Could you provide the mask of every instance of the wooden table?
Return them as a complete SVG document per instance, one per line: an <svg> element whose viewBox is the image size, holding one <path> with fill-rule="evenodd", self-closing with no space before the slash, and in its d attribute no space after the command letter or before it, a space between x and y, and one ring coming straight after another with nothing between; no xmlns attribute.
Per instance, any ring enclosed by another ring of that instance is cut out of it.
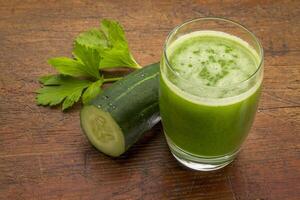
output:
<svg viewBox="0 0 300 200"><path fill-rule="evenodd" d="M91 0L81 1L35 1L1 0L0 5L0 140L0 200L19 199L152 199L206 199L293 200L300 199L300 1L263 1L249 0L244 2L231 0L195 1L191 2L177 1L95 1ZM46 62L49 57L65 55L70 57L72 38L79 33L97 25L101 18L112 18L118 20L125 27L130 46L137 60L144 65L159 61L163 43L169 31L175 26L188 19L206 16L221 16L238 21L250 28L261 40L265 50L265 70L264 87L258 113L252 130L237 159L230 165L222 170L206 173L188 170L180 166L171 155L162 134L161 125L155 127L125 155L118 159L112 159L100 153L91 146L81 131L79 123L79 105L64 114L60 110L35 106L35 90L40 87L36 79L41 75L55 72Z"/></svg>

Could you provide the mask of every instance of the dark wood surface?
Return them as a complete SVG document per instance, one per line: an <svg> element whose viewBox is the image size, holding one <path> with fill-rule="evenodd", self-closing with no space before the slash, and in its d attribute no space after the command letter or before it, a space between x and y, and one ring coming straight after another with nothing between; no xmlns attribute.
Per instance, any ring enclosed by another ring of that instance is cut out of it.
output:
<svg viewBox="0 0 300 200"><path fill-rule="evenodd" d="M201 1L126 1L122 0L116 1L65 1L34 1L0 0L0 175L0 200L17 199L130 199L191 199L278 200L300 200L300 1L258 1L254 0L242 1L225 0ZM79 120L80 104L65 114L59 110L35 106L35 92L39 85L36 79L40 76L54 71L46 62L47 58L60 55L70 56L72 38L80 32L97 25L101 18L112 18L121 22L125 28L130 46L138 62L144 65L159 61L163 43L169 31L175 26L188 19L205 16L221 16L238 21L250 28L261 40L265 50L265 75L263 92L254 126L237 159L229 166L221 170L208 173L191 171L180 166L171 155L167 147L160 125L155 127L125 155L118 159L111 159L98 152L90 145L80 129Z"/></svg>

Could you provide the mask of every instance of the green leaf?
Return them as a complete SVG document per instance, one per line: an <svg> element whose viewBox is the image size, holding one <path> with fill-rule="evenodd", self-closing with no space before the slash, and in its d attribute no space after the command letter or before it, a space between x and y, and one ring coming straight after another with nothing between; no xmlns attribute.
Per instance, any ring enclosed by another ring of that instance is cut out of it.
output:
<svg viewBox="0 0 300 200"><path fill-rule="evenodd" d="M75 77L86 76L90 76L90 74L86 71L87 67L77 60L72 59L65 57L55 57L57 58L52 58L48 60L48 63L54 67L58 72L65 75L69 75Z"/></svg>
<svg viewBox="0 0 300 200"><path fill-rule="evenodd" d="M124 31L122 27L117 21L103 19L101 23L101 29L105 35L107 37L110 48L106 49L103 50L102 54L103 58L100 64L100 69L118 67L123 67L140 68L140 66L134 59L132 55L129 50L127 40L126 40Z"/></svg>
<svg viewBox="0 0 300 200"><path fill-rule="evenodd" d="M102 58L98 69L121 67L139 68L141 67L134 59L132 55L129 50L128 45L123 28L117 21L104 19L102 21L99 29L92 29L79 35L75 40L75 44L83 46L92 49L96 50ZM76 51L75 53L74 53L77 58Z"/></svg>
<svg viewBox="0 0 300 200"><path fill-rule="evenodd" d="M54 85L59 85L62 83L60 82L67 81L69 79L73 78L72 77L63 75L48 75L50 76L45 76L40 78L40 80L43 79L43 85L47 86Z"/></svg>
<svg viewBox="0 0 300 200"><path fill-rule="evenodd" d="M118 46L116 45L124 46L124 48L128 47L128 45L125 37L125 33L122 27L118 22L113 20L103 19L100 26L101 30L105 35L108 40L109 44L113 46Z"/></svg>
<svg viewBox="0 0 300 200"><path fill-rule="evenodd" d="M134 60L131 54L128 54L129 52L125 50L121 50L114 48L112 48L112 49L104 51L103 54L103 58L100 64L100 69L113 68L117 67L115 66L124 67L128 67L130 66L132 68L140 68L139 64Z"/></svg>
<svg viewBox="0 0 300 200"><path fill-rule="evenodd" d="M57 76L55 75L45 75L47 76L43 76L38 79L39 82L43 84L44 84L50 79L54 76Z"/></svg>
<svg viewBox="0 0 300 200"><path fill-rule="evenodd" d="M49 79L45 81L45 86L38 90L37 93L37 101L38 105L42 105L47 106L45 105L53 106L59 104L63 101L63 105L62 109L64 110L70 107L76 102L78 101L84 89L88 87L91 83L90 81L77 79L69 76L63 76L59 75L57 76L52 76L48 78Z"/></svg>
<svg viewBox="0 0 300 200"><path fill-rule="evenodd" d="M49 58L48 63L54 67L60 74L58 75L43 76L38 81L43 84L43 87L37 91L37 103L40 105L47 105L52 106L62 103L62 109L64 110L70 107L82 97L83 104L88 102L101 92L101 85L105 82L110 82L118 80L121 77L109 78L105 78L100 74L99 69L122 67L139 68L141 67L134 59L129 50L128 45L123 28L119 23L113 20L106 20L106 19L101 22L100 27L91 29L88 31L81 33L74 41L73 53L74 59L63 57ZM87 80L92 78L94 82Z"/></svg>
<svg viewBox="0 0 300 200"><path fill-rule="evenodd" d="M89 29L91 30L82 33L76 38L76 42L84 46L95 49L100 49L107 48L108 46L108 42L106 37L102 31L98 28L93 28L95 29Z"/></svg>
<svg viewBox="0 0 300 200"><path fill-rule="evenodd" d="M85 68L85 70L89 75L98 79L101 77L99 72L99 68L101 57L99 51L97 51L97 50L83 45L77 42L75 42L73 52L73 54L77 60L83 64L84 64Z"/></svg>
<svg viewBox="0 0 300 200"><path fill-rule="evenodd" d="M82 99L83 103L86 104L88 103L94 98L101 92L101 86L103 83L103 79L101 80L99 80L89 85L89 86L85 91L83 94Z"/></svg>
<svg viewBox="0 0 300 200"><path fill-rule="evenodd" d="M81 96L82 92L82 90L80 89L76 90L74 90L74 92L66 97L62 105L62 110L64 110L70 107L76 102L78 101Z"/></svg>

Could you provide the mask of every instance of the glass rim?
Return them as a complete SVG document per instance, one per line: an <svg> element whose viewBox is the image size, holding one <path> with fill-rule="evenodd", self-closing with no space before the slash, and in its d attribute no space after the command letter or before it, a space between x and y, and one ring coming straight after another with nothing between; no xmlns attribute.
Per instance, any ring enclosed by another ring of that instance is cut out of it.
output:
<svg viewBox="0 0 300 200"><path fill-rule="evenodd" d="M172 35L176 33L180 28L184 27L184 26L197 21L208 20L213 20L227 22L236 26L244 30L250 35L252 39L254 39L255 43L258 44L259 50L259 61L257 69L248 77L246 79L236 83L224 86L210 86L202 84L199 84L203 87L212 88L228 88L236 86L246 82L253 78L260 70L262 68L264 57L264 51L262 45L260 41L255 35L255 34L243 25L238 22L221 17L201 17L197 18L194 18L190 20L188 20L179 25L175 26L169 33L165 41L163 48L163 52L164 62L166 62L167 67L179 78L185 81L189 81L176 73L169 62L167 54L167 46L170 39Z"/></svg>

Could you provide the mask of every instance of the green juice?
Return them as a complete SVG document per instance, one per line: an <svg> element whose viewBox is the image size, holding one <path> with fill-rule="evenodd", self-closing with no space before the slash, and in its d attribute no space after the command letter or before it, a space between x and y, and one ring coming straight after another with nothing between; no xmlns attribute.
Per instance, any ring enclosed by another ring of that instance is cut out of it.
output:
<svg viewBox="0 0 300 200"><path fill-rule="evenodd" d="M166 52L167 61L163 59L161 63L160 92L160 110L165 134L169 143L188 154L206 158L226 156L237 152L248 133L253 122L259 100L262 77L254 79L253 75L258 70L259 62L259 57L255 50L247 43L239 38L222 32L212 31L197 31L179 37L169 46Z"/></svg>

